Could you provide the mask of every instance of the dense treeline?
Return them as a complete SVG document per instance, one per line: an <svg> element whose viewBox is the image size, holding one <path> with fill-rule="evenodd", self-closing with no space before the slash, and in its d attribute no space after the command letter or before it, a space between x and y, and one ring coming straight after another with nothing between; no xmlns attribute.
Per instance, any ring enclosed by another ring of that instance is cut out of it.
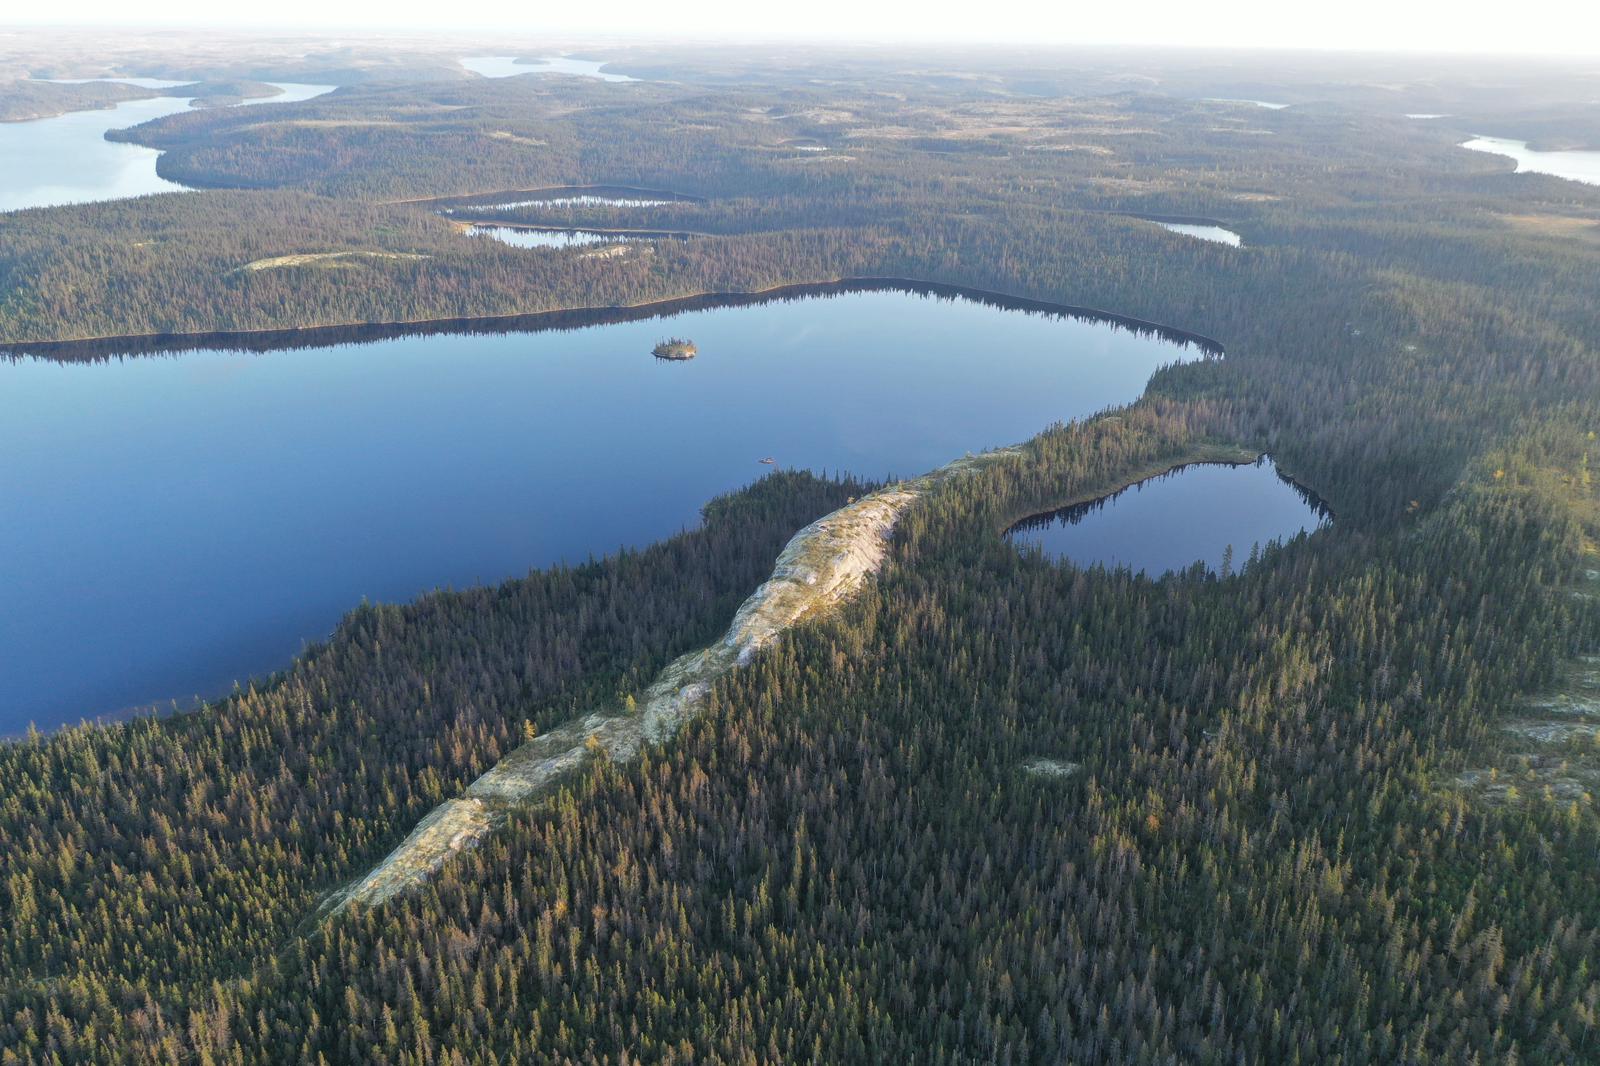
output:
<svg viewBox="0 0 1600 1066"><path fill-rule="evenodd" d="M1227 421L1226 411L1156 402L1099 423L1047 433L1024 459L950 491L909 519L894 570L846 620L798 636L719 690L710 715L677 744L625 769L598 766L582 788L455 863L425 892L320 928L254 981L209 989L185 1016L144 1009L138 1031L88 1039L76 1026L96 1015L90 997L66 998L41 1047L235 1060L534 1061L1468 1061L1580 1062L1594 1055L1600 910L1587 871L1600 843L1594 809L1571 802L1502 809L1473 804L1447 784L1454 753L1488 736L1501 703L1547 678L1557 658L1600 633L1549 591L1570 579L1580 534L1555 498L1480 472L1402 536L1306 539L1270 552L1237 578L1165 580L1065 569L1011 551L995 534L997 516L1036 506L1042 494L1113 484L1128 466L1179 453L1198 431ZM1517 458L1528 470L1575 454L1559 424ZM1020 768L1039 755L1082 765L1068 779L1033 778Z"/></svg>
<svg viewBox="0 0 1600 1066"><path fill-rule="evenodd" d="M463 787L525 735L642 688L668 659L710 639L770 568L785 539L802 525L862 490L853 483L784 472L708 507L704 527L648 549L487 588L433 594L410 606L364 606L350 615L327 644L305 653L287 673L199 712L105 728L83 727L0 747L0 906L9 917L0 930L1 1047L13 1047L19 1008L42 1022L49 997L90 991L122 1010L176 1001L275 952L324 890L382 856L402 830L439 800Z"/></svg>
<svg viewBox="0 0 1600 1066"><path fill-rule="evenodd" d="M764 574L786 533L860 488L788 474L716 505L703 530L642 553L399 608L365 608L284 676L189 717L62 733L0 750L0 908L0 1061L758 1062L1600 1062L1600 899L1592 890L1600 827L1592 797L1541 787L1492 803L1457 780L1513 745L1499 724L1523 695L1554 683L1567 659L1600 650L1600 610L1583 585L1600 535L1600 358L1594 282L1600 246L1561 228L1600 195L1452 151L1449 134L1322 111L1262 112L1138 96L1033 101L960 92L903 100L811 86L783 94L528 81L343 91L257 130L237 115L182 115L136 134L174 149L165 167L228 184L243 176L294 190L203 193L0 218L0 325L10 337L532 311L861 273L909 276L1112 310L1219 338L1228 355L1158 372L1142 402L1084 424L1050 428L1019 457L944 487L901 522L888 572L844 615L799 631L717 688L708 716L631 766L596 765L575 787L452 863L421 893L316 924L315 903L525 734L641 686L668 656L709 639ZM1228 579L1083 571L1015 553L998 534L1011 521L1218 441L1267 450L1334 507L1333 529L1268 550ZM720 234L602 260L493 247L414 207L344 199L586 182L673 187L709 200L649 209L575 208L569 219L683 227ZM246 261L346 243L431 256L357 271L234 271ZM1116 212L1232 219L1247 247L1199 244ZM1537 758L1600 780L1592 737L1538 747ZM1023 769L1039 757L1075 767L1056 777Z"/></svg>
<svg viewBox="0 0 1600 1066"><path fill-rule="evenodd" d="M644 244L621 257L599 258L577 250L549 256L458 233L444 220L404 208L361 205L282 194L217 193L94 205L86 215L105 235L80 246L51 211L0 215L0 316L7 341L418 320L513 314L565 307L627 304L706 291L737 291L878 270L882 238L841 229L788 232L757 238ZM346 260L342 268L316 264L241 270L256 260L332 248L404 253L421 258ZM287 219L302 236L286 247L278 229ZM121 228L131 218L138 237Z"/></svg>
<svg viewBox="0 0 1600 1066"><path fill-rule="evenodd" d="M1491 489L1470 489L1405 539L1290 545L1235 579L1161 582L1059 568L1009 552L980 518L1018 491L1003 473L916 517L896 572L849 623L803 634L719 693L715 711L679 745L636 767L599 770L574 799L527 819L420 895L319 931L270 980L244 997L219 991L202 1023L201 1045L248 1061L288 1046L301 1058L467 1061L1057 1061L1340 1062L1582 1061L1596 1056L1596 905L1587 869L1600 842L1594 814L1557 803L1509 812L1475 807L1439 785L1438 757L1463 734L1484 733L1501 699L1538 680L1573 630L1522 566L1535 557L1549 579L1569 565L1571 544L1548 534L1542 502ZM1047 436L1036 472L1089 481L1127 457L1124 429L1097 440L1093 430ZM1030 778L1019 766L1039 755L1083 764L1068 780ZM1462 572L1488 575L1507 612L1491 622ZM1260 605L1289 604L1267 624Z"/></svg>
<svg viewBox="0 0 1600 1066"><path fill-rule="evenodd" d="M63 83L28 79L0 80L0 122L30 121L81 110L112 108L122 102L162 95L156 91L117 82Z"/></svg>
<svg viewBox="0 0 1600 1066"><path fill-rule="evenodd" d="M292 191L189 194L12 214L0 219L0 340L468 317L649 300L709 289L744 289L858 273L934 274L984 284L965 265L982 257L1025 277L1038 257L1011 247L1018 239L1049 249L1050 295L1074 303L1167 302L1175 317L1213 306L1217 293L1248 292L1316 257L1315 270L1367 288L1395 283L1397 270L1561 300L1573 316L1586 313L1588 246L1564 237L1560 225L1600 208L1600 192L1555 179L1511 175L1509 161L1456 149L1449 130L1311 111L1268 112L1141 96L1089 100L884 102L876 97L691 93L681 88L589 85L569 79L516 79L500 82L353 89L261 114L223 111L179 114L128 134L169 148L163 167L189 166L184 147L237 155L237 173L252 183L385 198L598 182L674 188L710 199L655 207L520 208L502 213L514 221L703 231L720 238L636 245L614 260L579 251L531 251L461 234L420 206L368 204ZM1245 233L1246 251L1206 245L1125 216L1139 214L1219 217ZM246 264L282 255L344 250L403 252L415 257L241 271ZM1262 302L1226 298L1204 327L1219 337L1235 315L1259 313ZM200 185L231 183L224 170L172 173ZM1001 146L999 152L960 150L969 143Z"/></svg>
<svg viewBox="0 0 1600 1066"><path fill-rule="evenodd" d="M859 273L917 273L990 257L1015 274L1039 260L1010 248L1013 238L1059 249L1048 259L1070 303L1149 301L1211 306L1211 290L1247 290L1315 253L1318 271L1389 285L1396 270L1556 298L1582 309L1589 248L1563 237L1559 225L1600 208L1600 192L1557 179L1512 175L1510 161L1454 148L1460 129L1309 107L1280 112L1144 95L998 100L954 93L907 101L852 88L709 93L690 87L526 78L350 88L285 108L185 112L118 134L164 148L162 173L199 186L272 186L277 192L201 193L10 214L0 219L0 340L450 318L646 300L708 289L740 289ZM597 259L580 250L530 251L460 234L424 207L370 201L592 183L672 188L707 200L654 207L524 207L498 213L513 221L701 231L723 238L635 245L620 259ZM1245 233L1247 252L1203 245L1126 216L1139 214L1221 218ZM241 271L246 264L281 255L342 250L398 251L419 257Z"/></svg>

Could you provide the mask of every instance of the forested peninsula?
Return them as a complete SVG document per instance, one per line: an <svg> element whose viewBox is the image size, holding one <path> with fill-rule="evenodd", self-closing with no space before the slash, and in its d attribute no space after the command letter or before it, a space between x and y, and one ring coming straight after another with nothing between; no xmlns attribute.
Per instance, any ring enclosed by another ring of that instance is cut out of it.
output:
<svg viewBox="0 0 1600 1066"><path fill-rule="evenodd" d="M114 82L61 83L42 80L18 79L0 82L0 122L20 122L31 121L84 110L113 108L119 103L161 95L157 91Z"/></svg>

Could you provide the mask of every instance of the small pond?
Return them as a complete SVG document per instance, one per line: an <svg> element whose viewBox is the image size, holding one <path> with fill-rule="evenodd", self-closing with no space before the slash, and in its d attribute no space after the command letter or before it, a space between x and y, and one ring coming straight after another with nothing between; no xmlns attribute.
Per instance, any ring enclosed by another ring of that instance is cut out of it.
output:
<svg viewBox="0 0 1600 1066"><path fill-rule="evenodd" d="M1193 464L1140 482L1104 498L1024 520L1007 532L1014 545L1083 567L1126 568L1155 577L1202 562L1211 573L1242 569L1256 548L1320 528L1331 519L1324 505L1280 473L1270 459L1251 464Z"/></svg>
<svg viewBox="0 0 1600 1066"><path fill-rule="evenodd" d="M471 205L467 207L450 207L442 209L442 213L449 215L465 211L490 212L529 208L540 210L576 207L602 206L632 208L666 206L675 201L624 195L609 195L602 193L583 193L568 195L556 195Z"/></svg>
<svg viewBox="0 0 1600 1066"><path fill-rule="evenodd" d="M607 234L595 231L534 229L493 225L474 225L468 232L473 236L493 239L515 247L538 249L553 249L622 243L636 238L625 235Z"/></svg>
<svg viewBox="0 0 1600 1066"><path fill-rule="evenodd" d="M1238 233L1217 225L1169 222L1152 220L1157 225L1171 232L1197 239L1237 247L1242 246L1242 240Z"/></svg>

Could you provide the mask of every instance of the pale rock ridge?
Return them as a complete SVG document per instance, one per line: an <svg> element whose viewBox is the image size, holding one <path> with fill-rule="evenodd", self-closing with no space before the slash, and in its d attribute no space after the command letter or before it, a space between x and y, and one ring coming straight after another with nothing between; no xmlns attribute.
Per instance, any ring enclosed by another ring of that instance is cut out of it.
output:
<svg viewBox="0 0 1600 1066"><path fill-rule="evenodd" d="M779 556L771 576L740 606L724 638L707 647L681 656L662 670L632 714L616 707L568 721L512 751L470 785L462 797L447 800L428 814L377 867L328 898L320 911L326 915L355 903L373 907L422 884L459 851L476 845L519 807L525 807L548 795L554 786L600 754L620 762L636 758L644 744L667 740L703 708L714 681L740 667L798 623L832 613L862 587L884 564L895 524L908 507L940 483L984 469L997 461L1020 454L1017 447L962 458L919 478L881 489L822 517L794 535Z"/></svg>
<svg viewBox="0 0 1600 1066"><path fill-rule="evenodd" d="M1081 764L1076 762L1042 757L1034 757L1023 762L1022 769L1026 774L1046 778L1064 778L1072 776L1081 768Z"/></svg>

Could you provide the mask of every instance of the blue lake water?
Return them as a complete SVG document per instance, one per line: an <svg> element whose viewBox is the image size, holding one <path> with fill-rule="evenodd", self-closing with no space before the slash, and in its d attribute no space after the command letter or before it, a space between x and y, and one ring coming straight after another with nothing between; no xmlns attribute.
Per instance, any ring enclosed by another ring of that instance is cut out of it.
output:
<svg viewBox="0 0 1600 1066"><path fill-rule="evenodd" d="M1242 569L1254 548L1316 530L1329 520L1325 509L1301 489L1282 477L1270 461L1242 465L1196 464L1144 481L1106 498L1027 520L1008 532L1013 543L1083 567L1125 568L1155 577L1203 562L1212 573L1219 573L1231 548L1231 569Z"/></svg>
<svg viewBox="0 0 1600 1066"><path fill-rule="evenodd" d="M1201 356L1197 349L1105 324L899 291L868 291L703 310L566 331L402 337L379 342L245 354L210 351L69 364L28 357L0 364L0 590L0 734L204 694L285 665L306 641L321 639L359 600L404 601L435 587L497 581L536 568L648 543L695 525L706 500L759 478L764 455L784 466L876 476L920 474L966 452L1023 440L1050 424L1136 399L1157 366ZM652 345L671 334L695 341L699 358L674 364L650 357Z"/></svg>
<svg viewBox="0 0 1600 1066"><path fill-rule="evenodd" d="M189 110L188 96L127 101L109 109L81 111L28 122L0 123L0 161L26 161L26 166L0 165L0 211L116 199L162 192L184 191L186 187L156 175L157 149L105 140L106 131L130 127L149 120ZM250 100L241 106L297 102L332 90L334 86L281 84L282 95ZM170 84L147 79L115 79L162 89Z"/></svg>

